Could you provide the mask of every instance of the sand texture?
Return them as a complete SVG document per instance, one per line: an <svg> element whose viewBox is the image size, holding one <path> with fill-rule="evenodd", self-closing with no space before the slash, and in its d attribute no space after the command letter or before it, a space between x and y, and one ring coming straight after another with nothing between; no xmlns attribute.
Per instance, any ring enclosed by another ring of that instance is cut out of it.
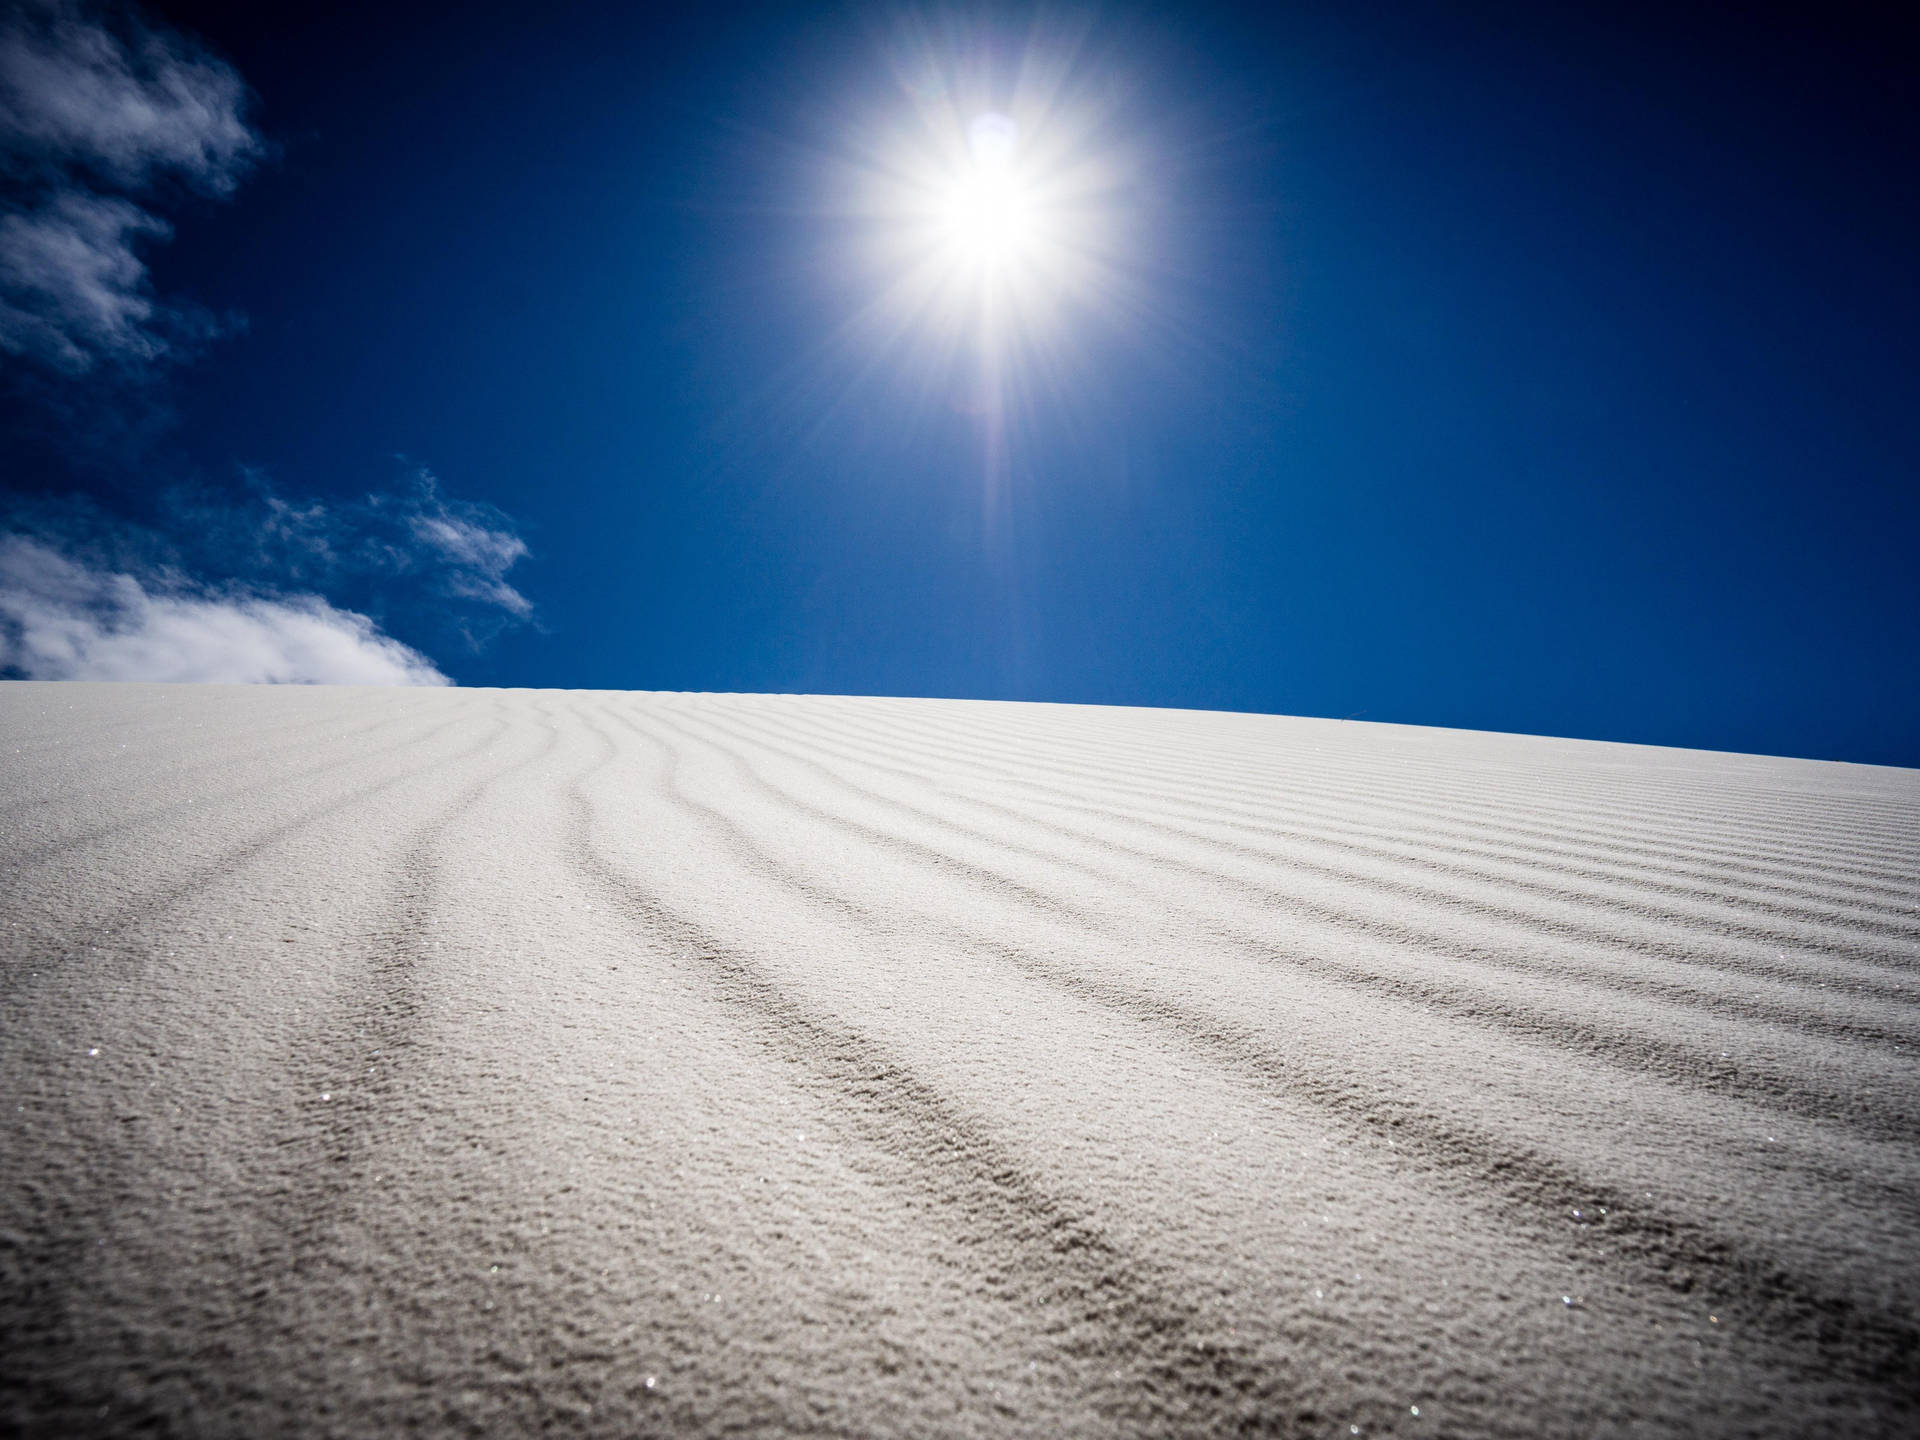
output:
<svg viewBox="0 0 1920 1440"><path fill-rule="evenodd" d="M1510 736L1227 714L904 700L635 693L0 685L4 978L0 1014L0 1431L36 1436L737 1435L1299 1436L1913 1435L1920 1425L1920 772Z"/></svg>

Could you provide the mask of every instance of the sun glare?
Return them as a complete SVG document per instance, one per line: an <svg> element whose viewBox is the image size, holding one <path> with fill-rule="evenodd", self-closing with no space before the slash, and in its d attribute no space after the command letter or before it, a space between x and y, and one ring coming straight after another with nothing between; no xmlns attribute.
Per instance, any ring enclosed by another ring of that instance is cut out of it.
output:
<svg viewBox="0 0 1920 1440"><path fill-rule="evenodd" d="M843 126L823 148L832 189L827 212L850 223L831 229L833 263L858 298L832 342L851 374L884 386L904 423L920 423L941 412L968 417L980 440L986 530L1002 525L1028 438L1042 425L1087 424L1098 383L1097 361L1118 329L1132 331L1151 303L1136 252L1142 167L1151 147L1130 64L1119 43L1072 22L1052 22L1021 36L904 21L880 52L883 79L870 102L827 108Z"/></svg>
<svg viewBox="0 0 1920 1440"><path fill-rule="evenodd" d="M1040 238L1042 216L1032 184L1020 171L1017 154L1018 128L1010 118L991 113L978 116L970 126L968 156L963 169L947 186L940 209L940 222L946 239L965 263L984 269L997 269L1030 256Z"/></svg>
<svg viewBox="0 0 1920 1440"><path fill-rule="evenodd" d="M956 181L949 191L941 215L948 237L966 259L983 266L997 266L1017 258L1033 241L1037 223L1032 198L1012 175L979 172Z"/></svg>
<svg viewBox="0 0 1920 1440"><path fill-rule="evenodd" d="M871 287L869 301L849 320L848 333L863 332L868 362L886 353L937 386L943 371L962 376L969 365L991 374L1004 402L1021 404L1070 385L1080 350L1102 324L1122 318L1139 298L1128 241L1137 182L1138 119L1129 108L1134 91L1125 57L1074 22L1053 22L1021 37L905 22L882 51L882 70L893 82L874 105L858 107L837 142L834 209L861 224L848 230L841 253Z"/></svg>

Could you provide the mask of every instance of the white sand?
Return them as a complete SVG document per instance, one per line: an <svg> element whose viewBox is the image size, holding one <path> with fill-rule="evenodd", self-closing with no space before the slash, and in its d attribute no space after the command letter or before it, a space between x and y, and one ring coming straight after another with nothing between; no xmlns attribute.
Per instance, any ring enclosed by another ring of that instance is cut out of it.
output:
<svg viewBox="0 0 1920 1440"><path fill-rule="evenodd" d="M1920 1427L1920 772L1459 732L1219 714L874 699L13 684L0 687L4 996L0 1001L0 1431L38 1435L720 1434L1031 1435L1901 1435Z"/></svg>

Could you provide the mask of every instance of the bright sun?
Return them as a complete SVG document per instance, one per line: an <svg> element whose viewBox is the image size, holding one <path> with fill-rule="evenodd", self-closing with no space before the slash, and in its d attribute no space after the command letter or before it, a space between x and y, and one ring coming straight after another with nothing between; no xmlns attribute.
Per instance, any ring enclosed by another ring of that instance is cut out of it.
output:
<svg viewBox="0 0 1920 1440"><path fill-rule="evenodd" d="M921 417L942 411L970 417L980 437L985 525L991 530L1004 521L1022 435L1046 413L1084 418L1081 367L1119 326L1132 327L1154 310L1129 244L1144 137L1124 59L1074 25L1055 34L1049 27L1003 45L990 32L927 30L905 21L886 49L876 104L851 109L844 131L826 146L835 192L829 212L852 223L828 231L864 293L833 340L849 364L910 400L903 413Z"/></svg>
<svg viewBox="0 0 1920 1440"><path fill-rule="evenodd" d="M946 241L971 266L987 270L998 269L1030 255L1040 238L1041 211L1031 183L1023 176L1017 162L1018 129L1013 121L996 113L978 116L969 128L969 156L963 171L951 179L941 199L940 221Z"/></svg>
<svg viewBox="0 0 1920 1440"><path fill-rule="evenodd" d="M1088 324L1119 321L1138 305L1125 250L1125 197L1133 166L1131 131L1120 106L1127 89L1077 45L1037 40L1022 54L1017 74L996 85L983 55L948 53L947 37L902 47L889 66L901 77L900 89L847 128L838 210L861 223L837 232L873 289L846 323L846 337L861 336L864 364L885 353L921 377L929 392L958 382L965 412L1003 416L1036 404L1043 389L1068 390Z"/></svg>

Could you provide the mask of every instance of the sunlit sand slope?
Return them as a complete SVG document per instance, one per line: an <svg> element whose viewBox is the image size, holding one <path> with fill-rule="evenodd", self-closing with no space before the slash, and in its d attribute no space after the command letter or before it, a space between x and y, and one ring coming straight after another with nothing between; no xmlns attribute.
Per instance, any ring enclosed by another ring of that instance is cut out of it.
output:
<svg viewBox="0 0 1920 1440"><path fill-rule="evenodd" d="M682 1434L1476 1436L1913 1434L1920 1415L1920 772L1493 735L1235 715L885 699L14 685L0 687L4 982L0 1006L0 1430L36 1435Z"/></svg>

